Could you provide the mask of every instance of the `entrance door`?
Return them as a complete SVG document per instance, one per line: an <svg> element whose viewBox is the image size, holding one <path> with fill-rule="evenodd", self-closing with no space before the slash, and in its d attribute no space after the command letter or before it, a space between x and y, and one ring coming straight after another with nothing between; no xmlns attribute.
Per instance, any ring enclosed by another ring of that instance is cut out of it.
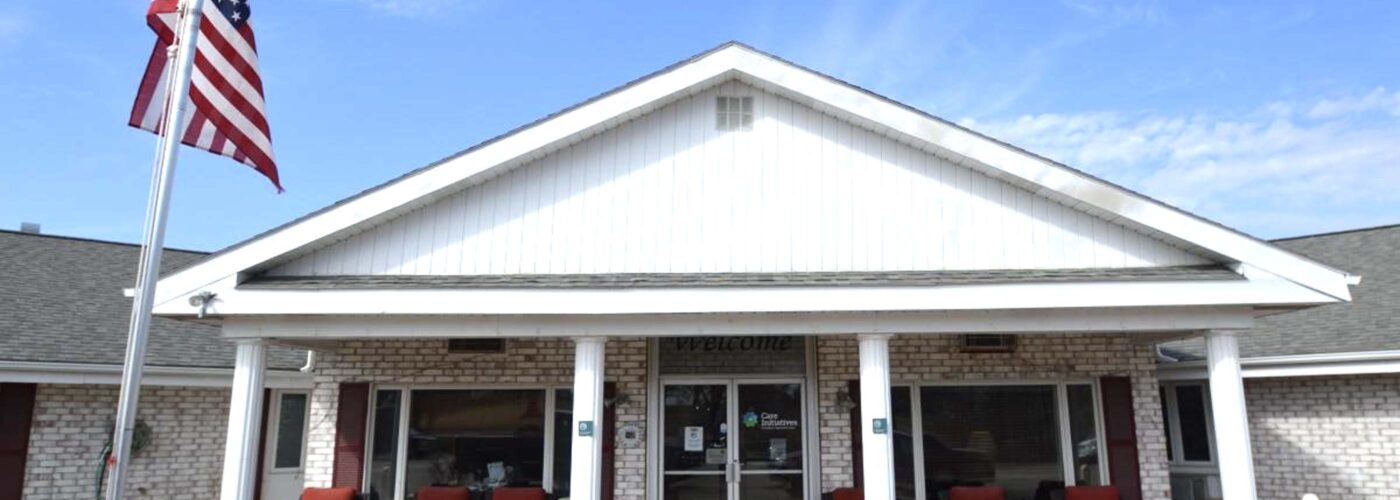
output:
<svg viewBox="0 0 1400 500"><path fill-rule="evenodd" d="M758 380L730 379L663 383L663 434L662 491L664 500L804 499L803 384L797 380Z"/></svg>
<svg viewBox="0 0 1400 500"><path fill-rule="evenodd" d="M305 392L273 391L269 403L266 449L263 461L262 499L285 499L297 498L301 493L304 480L304 453L308 414L309 394Z"/></svg>

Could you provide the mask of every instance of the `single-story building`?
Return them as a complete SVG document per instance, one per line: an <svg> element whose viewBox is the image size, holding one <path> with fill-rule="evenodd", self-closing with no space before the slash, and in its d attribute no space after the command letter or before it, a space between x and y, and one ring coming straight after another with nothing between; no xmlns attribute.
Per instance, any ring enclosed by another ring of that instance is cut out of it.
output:
<svg viewBox="0 0 1400 500"><path fill-rule="evenodd" d="M956 486L995 485L1013 500L1051 498L1068 485L1113 484L1125 499L1170 498L1170 463L1160 401L1156 345L1166 339L1204 336L1222 490L1228 500L1256 498L1238 345L1259 316L1349 300L1355 276L753 48L730 42L227 248L160 280L154 310L163 317L212 321L237 345L221 498L252 497L268 344L286 342L318 351L310 402L310 426L305 478L307 486L343 486L384 499L413 499L429 484L460 485L483 494L503 485L528 485L575 499L815 498L839 488L859 488L867 498L943 498Z"/></svg>
<svg viewBox="0 0 1400 500"><path fill-rule="evenodd" d="M26 232L0 230L0 500L64 500L99 497L106 455L112 432L132 301L121 293L134 282L140 248L135 245L40 234L37 227ZM146 375L140 402L138 449L131 463L131 479L127 484L129 498L202 499L218 497L234 360L234 344L221 338L218 326L160 318L153 322ZM262 484L274 498L296 498L302 482L299 472L311 378L298 370L307 362L302 351L279 347L268 350L265 387L268 392L265 412L274 418L264 421L272 449ZM163 269L174 270L204 258L207 253L171 250L164 253Z"/></svg>
<svg viewBox="0 0 1400 500"><path fill-rule="evenodd" d="M1354 289L1353 301L1259 318L1249 334L1240 336L1241 358L1259 496L1267 499L1294 500L1310 493L1325 499L1400 499L1400 224L1278 240L1275 245L1320 261L1342 266L1365 277L1362 285ZM1197 339L1163 344L1159 375L1168 434L1173 497L1178 500L1203 500L1220 497L1211 419L1211 392L1206 377L1204 345Z"/></svg>
<svg viewBox="0 0 1400 500"><path fill-rule="evenodd" d="M854 487L871 499L944 499L955 486L996 486L1011 500L1056 499L1067 486L1114 484L1124 500L1172 497L1171 425L1164 419L1157 344L1177 338L1203 337L1219 487L1226 500L1257 498L1239 346L1261 317L1349 301L1358 277L750 47L730 42L167 273L158 284L155 314L194 325L212 325L237 346L227 398L219 497L244 500L264 492L268 407L281 403L266 391L297 356L278 362L274 345L313 349L301 485L350 487L375 499L415 499L426 485L458 485L484 496L502 486L528 486L573 499L815 498Z"/></svg>

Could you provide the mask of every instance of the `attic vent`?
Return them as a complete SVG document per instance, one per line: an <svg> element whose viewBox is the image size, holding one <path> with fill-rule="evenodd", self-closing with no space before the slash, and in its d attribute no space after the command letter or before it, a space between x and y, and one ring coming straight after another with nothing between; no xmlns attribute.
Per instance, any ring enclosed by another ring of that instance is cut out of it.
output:
<svg viewBox="0 0 1400 500"><path fill-rule="evenodd" d="M753 97L718 96L716 103L717 130L723 131L742 130L748 130L752 128L753 120Z"/></svg>
<svg viewBox="0 0 1400 500"><path fill-rule="evenodd" d="M961 342L963 351L968 352L1014 352L1016 343L1016 336L1004 334L968 334L962 336Z"/></svg>
<svg viewBox="0 0 1400 500"><path fill-rule="evenodd" d="M448 342L448 352L456 354L465 353L475 354L486 353L501 353L505 352L505 339L450 339Z"/></svg>

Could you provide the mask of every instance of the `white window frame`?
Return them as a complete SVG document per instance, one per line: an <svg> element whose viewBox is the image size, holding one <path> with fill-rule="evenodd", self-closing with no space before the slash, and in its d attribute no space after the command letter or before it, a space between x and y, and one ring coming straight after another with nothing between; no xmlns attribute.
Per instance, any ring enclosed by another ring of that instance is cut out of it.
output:
<svg viewBox="0 0 1400 500"><path fill-rule="evenodd" d="M395 483L390 500L402 500L406 498L406 482L409 421L412 402L411 392L417 390L475 390L479 391L496 390L543 390L545 399L544 438L541 485L546 492L553 494L556 402L558 390L572 390L574 386L563 384L372 384L369 393L368 415L366 419L366 436L363 463L367 465L372 461L375 424L375 395L380 391L400 391L400 396L395 465ZM370 468L364 466L360 490L368 491L370 479Z"/></svg>
<svg viewBox="0 0 1400 500"><path fill-rule="evenodd" d="M1169 468L1172 472L1194 474L1216 474L1218 470L1217 459L1218 455L1215 436L1212 401L1209 385L1206 381L1194 380L1170 381L1159 383L1165 398L1161 402L1171 438L1167 444L1170 450ZM1201 388L1205 415L1207 439L1210 457L1209 461L1187 460L1184 453L1184 436L1181 430L1179 408L1176 389L1181 386L1195 386Z"/></svg>
<svg viewBox="0 0 1400 500"><path fill-rule="evenodd" d="M268 415L269 434L273 437L270 450L266 450L267 470L271 472L278 472L301 471L305 467L309 431L311 400L310 392L306 390L278 390L271 392L274 400L272 411ZM277 467L276 458L277 446L282 438L281 419L281 413L283 409L282 398L287 395L300 395L305 398L306 404L303 414L303 423L300 448L300 454L297 465L290 467Z"/></svg>
<svg viewBox="0 0 1400 500"><path fill-rule="evenodd" d="M1002 386L1051 386L1055 387L1056 411L1061 452L1062 472L1066 486L1074 486L1076 482L1073 460L1074 449L1069 418L1068 385L1088 385L1093 394L1095 427L1100 478L1107 482L1109 471L1107 455L1101 391L1097 379L1067 379L947 380L923 381L896 381L891 383L891 387L910 391L911 431L922 429L922 404L920 387L979 387ZM928 499L924 471L923 439L913 438L912 442L913 448L915 495L916 500Z"/></svg>

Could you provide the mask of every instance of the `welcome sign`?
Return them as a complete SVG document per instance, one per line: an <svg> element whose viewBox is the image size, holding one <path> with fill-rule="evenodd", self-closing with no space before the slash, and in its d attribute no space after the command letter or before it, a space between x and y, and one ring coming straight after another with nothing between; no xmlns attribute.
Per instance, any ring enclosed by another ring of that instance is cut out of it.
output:
<svg viewBox="0 0 1400 500"><path fill-rule="evenodd" d="M658 341L660 368L662 374L692 375L715 374L767 374L800 375L804 373L806 365L806 338L799 336L704 336L690 337L664 338Z"/></svg>

